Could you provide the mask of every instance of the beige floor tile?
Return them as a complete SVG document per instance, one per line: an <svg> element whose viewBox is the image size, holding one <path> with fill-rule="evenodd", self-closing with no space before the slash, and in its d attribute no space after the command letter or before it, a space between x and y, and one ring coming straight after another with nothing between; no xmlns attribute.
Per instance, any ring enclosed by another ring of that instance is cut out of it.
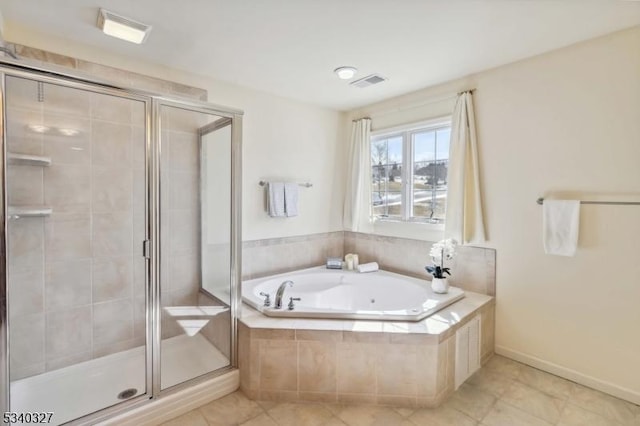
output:
<svg viewBox="0 0 640 426"><path fill-rule="evenodd" d="M523 364L517 362L504 357L498 355L494 355L487 363L483 368L492 372L500 374L513 379L517 379L520 374Z"/></svg>
<svg viewBox="0 0 640 426"><path fill-rule="evenodd" d="M604 417L626 425L634 425L636 418L640 412L640 407L633 404L603 393L580 385L574 384L569 401L574 404Z"/></svg>
<svg viewBox="0 0 640 426"><path fill-rule="evenodd" d="M347 426L346 423L345 423L337 417L333 416L327 420L327 421L321 424L324 426Z"/></svg>
<svg viewBox="0 0 640 426"><path fill-rule="evenodd" d="M470 385L463 384L452 396L448 403L452 407L466 414L476 420L481 421L495 403L496 399L493 395Z"/></svg>
<svg viewBox="0 0 640 426"><path fill-rule="evenodd" d="M568 403L563 410L559 421L558 426L620 426L621 424L613 420L608 419L597 414L584 409L570 403Z"/></svg>
<svg viewBox="0 0 640 426"><path fill-rule="evenodd" d="M279 402L274 401L270 401L256 400L255 402L262 407L265 411L266 412L272 408L279 404Z"/></svg>
<svg viewBox="0 0 640 426"><path fill-rule="evenodd" d="M402 407L391 407L402 416L406 418L407 417L411 416L415 411L415 409Z"/></svg>
<svg viewBox="0 0 640 426"><path fill-rule="evenodd" d="M349 426L386 426L411 424L392 408L367 405L350 405L341 409L337 415L341 420Z"/></svg>
<svg viewBox="0 0 640 426"><path fill-rule="evenodd" d="M207 422L203 415L197 410L193 410L183 415L162 424L162 426L208 426Z"/></svg>
<svg viewBox="0 0 640 426"><path fill-rule="evenodd" d="M552 424L535 416L499 400L496 403L491 410L483 420L481 425L492 426L551 426Z"/></svg>
<svg viewBox="0 0 640 426"><path fill-rule="evenodd" d="M334 415L326 408L322 404L308 403L281 403L268 410L269 416L275 420L278 425L285 426L311 426L322 425Z"/></svg>
<svg viewBox="0 0 640 426"><path fill-rule="evenodd" d="M541 392L533 388L518 382L514 382L502 399L504 401L539 418L555 424L559 420L561 411L565 403L562 399L556 398Z"/></svg>
<svg viewBox="0 0 640 426"><path fill-rule="evenodd" d="M503 396L507 389L511 386L512 380L511 378L482 367L481 369L465 382L493 395L498 398Z"/></svg>
<svg viewBox="0 0 640 426"><path fill-rule="evenodd" d="M251 419L243 423L240 424L243 426L277 426L278 424L269 416L265 413L263 413L258 416Z"/></svg>
<svg viewBox="0 0 640 426"><path fill-rule="evenodd" d="M573 386L573 383L560 377L556 376L528 366L522 366L518 381L552 396L566 400L570 397Z"/></svg>
<svg viewBox="0 0 640 426"><path fill-rule="evenodd" d="M435 409L423 408L416 410L409 418L410 421L417 425L450 426L472 426L477 425L477 421L446 404Z"/></svg>
<svg viewBox="0 0 640 426"><path fill-rule="evenodd" d="M226 426L236 424L240 424L260 415L265 411L255 402L248 399L240 392L235 392L231 394L203 406L199 409L211 426Z"/></svg>
<svg viewBox="0 0 640 426"><path fill-rule="evenodd" d="M326 408L334 415L336 415L350 404L338 403L325 403L324 406Z"/></svg>

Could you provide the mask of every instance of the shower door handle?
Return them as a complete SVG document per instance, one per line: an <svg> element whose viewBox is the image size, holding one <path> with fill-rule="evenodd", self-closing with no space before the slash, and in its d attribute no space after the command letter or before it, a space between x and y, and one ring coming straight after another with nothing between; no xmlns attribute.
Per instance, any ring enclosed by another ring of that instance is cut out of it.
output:
<svg viewBox="0 0 640 426"><path fill-rule="evenodd" d="M144 240L143 243L143 257L147 259L150 259L150 240Z"/></svg>

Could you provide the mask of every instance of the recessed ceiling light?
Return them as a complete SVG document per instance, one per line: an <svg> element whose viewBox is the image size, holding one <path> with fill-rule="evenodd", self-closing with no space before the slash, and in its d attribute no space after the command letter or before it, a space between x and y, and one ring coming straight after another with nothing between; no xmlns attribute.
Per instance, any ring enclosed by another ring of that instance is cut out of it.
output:
<svg viewBox="0 0 640 426"><path fill-rule="evenodd" d="M347 66L341 66L343 67L335 68L334 73L341 79L346 80L350 79L356 74L357 70L355 67Z"/></svg>
<svg viewBox="0 0 640 426"><path fill-rule="evenodd" d="M128 41L133 43L140 44L144 42L152 28L152 27L129 18L127 18L101 8L98 15L98 20L97 25L105 34Z"/></svg>

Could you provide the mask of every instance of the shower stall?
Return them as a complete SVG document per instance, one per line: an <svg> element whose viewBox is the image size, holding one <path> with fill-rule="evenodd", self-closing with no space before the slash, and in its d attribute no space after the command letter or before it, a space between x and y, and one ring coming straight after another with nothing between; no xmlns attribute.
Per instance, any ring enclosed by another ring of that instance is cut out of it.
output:
<svg viewBox="0 0 640 426"><path fill-rule="evenodd" d="M228 373L236 368L236 316L240 270L240 170L242 113L232 109L128 89L82 77L21 65L19 60L0 63L2 155L2 220L0 268L0 400L11 424L27 424L44 418L48 424L90 423L119 414Z"/></svg>

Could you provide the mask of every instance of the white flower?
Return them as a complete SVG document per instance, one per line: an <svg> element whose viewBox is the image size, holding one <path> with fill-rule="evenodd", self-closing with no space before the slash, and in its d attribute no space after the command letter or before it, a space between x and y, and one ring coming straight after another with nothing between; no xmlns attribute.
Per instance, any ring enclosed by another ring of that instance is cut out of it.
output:
<svg viewBox="0 0 640 426"><path fill-rule="evenodd" d="M429 254L430 256L436 264L442 264L443 258L446 260L452 260L455 256L456 252L457 242L453 239L445 239L433 244Z"/></svg>

